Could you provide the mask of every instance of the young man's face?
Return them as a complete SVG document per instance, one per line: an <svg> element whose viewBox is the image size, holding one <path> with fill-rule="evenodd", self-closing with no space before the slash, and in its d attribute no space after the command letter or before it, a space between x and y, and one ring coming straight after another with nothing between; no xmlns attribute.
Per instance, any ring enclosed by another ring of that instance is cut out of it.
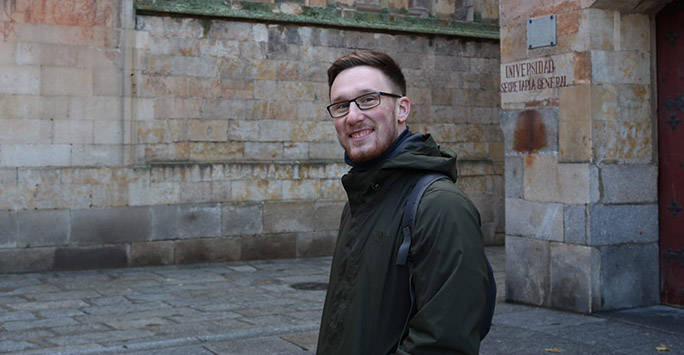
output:
<svg viewBox="0 0 684 355"><path fill-rule="evenodd" d="M360 110L356 104L352 102L347 115L333 119L340 143L353 162L364 162L378 157L387 150L406 127L406 120L410 111L410 103L407 97L395 98L381 95L381 102L379 106L365 110ZM330 89L331 103L353 99L364 94L375 92L383 92L402 95L394 90L388 78L378 69L367 66L357 66L345 70L339 73L335 79Z"/></svg>

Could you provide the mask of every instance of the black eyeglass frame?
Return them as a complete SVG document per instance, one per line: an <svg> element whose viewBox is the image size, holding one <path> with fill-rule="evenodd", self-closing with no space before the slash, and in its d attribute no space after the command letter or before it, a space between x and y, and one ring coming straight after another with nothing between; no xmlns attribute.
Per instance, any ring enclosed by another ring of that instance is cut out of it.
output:
<svg viewBox="0 0 684 355"><path fill-rule="evenodd" d="M351 103L354 102L360 110L366 110L374 108L381 104L381 100L382 99L378 99L378 104L370 107L362 108L360 104L356 100L366 96L375 94L380 98L380 96L387 96L395 98L399 98L403 97L403 96L385 92L369 92L371 93L366 93L355 98L350 100L345 100L336 102L329 105L326 108L332 118L340 118L345 116L349 113L349 109L348 111L342 115L336 116L332 114L331 108L332 106L347 102L351 107Z"/></svg>

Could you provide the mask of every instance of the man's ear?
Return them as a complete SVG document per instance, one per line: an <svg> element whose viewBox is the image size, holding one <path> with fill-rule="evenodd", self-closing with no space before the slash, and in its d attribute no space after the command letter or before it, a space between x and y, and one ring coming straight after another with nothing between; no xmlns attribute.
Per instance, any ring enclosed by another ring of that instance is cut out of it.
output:
<svg viewBox="0 0 684 355"><path fill-rule="evenodd" d="M397 99L397 104L395 108L395 115L399 124L402 124L406 122L410 113L410 99L405 96Z"/></svg>

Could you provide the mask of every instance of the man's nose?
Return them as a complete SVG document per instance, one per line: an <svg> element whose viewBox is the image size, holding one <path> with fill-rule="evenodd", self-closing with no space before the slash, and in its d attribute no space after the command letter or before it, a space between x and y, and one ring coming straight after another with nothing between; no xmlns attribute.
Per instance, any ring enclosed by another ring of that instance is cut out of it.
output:
<svg viewBox="0 0 684 355"><path fill-rule="evenodd" d="M352 102L349 107L349 112L348 112L346 120L349 125L353 125L363 120L364 116L362 111L358 106L357 102Z"/></svg>

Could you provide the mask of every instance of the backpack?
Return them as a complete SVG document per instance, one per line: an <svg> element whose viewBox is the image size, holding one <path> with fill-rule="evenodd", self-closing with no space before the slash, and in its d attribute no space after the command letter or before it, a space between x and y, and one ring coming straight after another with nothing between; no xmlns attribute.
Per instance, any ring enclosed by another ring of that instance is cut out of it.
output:
<svg viewBox="0 0 684 355"><path fill-rule="evenodd" d="M411 306L404 327L402 335L406 333L410 316L412 312L415 301L415 291L412 284L413 268L412 260L409 257L409 252L411 241L411 231L414 227L417 210L420 200L425 191L433 182L443 179L450 179L447 175L440 173L429 173L420 178L413 189L410 194L403 214L401 227L403 235L402 243L397 254L397 265L407 265L409 273L409 283ZM496 285L492 268L489 261L485 255L489 285L486 294L485 309L479 330L480 340L484 339L490 329L496 301Z"/></svg>

